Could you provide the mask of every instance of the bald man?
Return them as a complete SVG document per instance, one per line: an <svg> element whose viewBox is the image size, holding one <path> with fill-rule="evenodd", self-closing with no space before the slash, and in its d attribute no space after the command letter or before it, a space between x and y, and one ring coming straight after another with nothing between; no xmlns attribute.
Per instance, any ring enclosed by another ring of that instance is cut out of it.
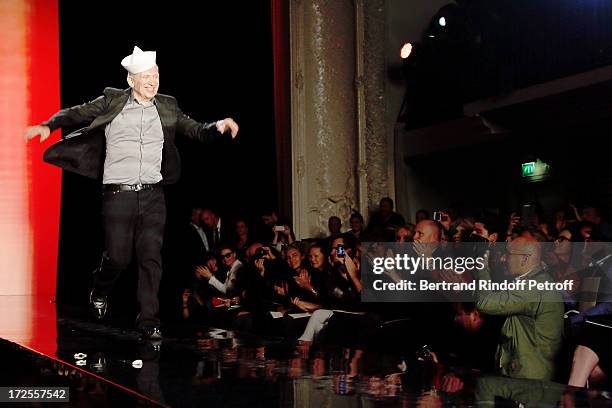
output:
<svg viewBox="0 0 612 408"><path fill-rule="evenodd" d="M441 234L440 226L435 221L429 220L424 220L419 222L418 222L415 228L415 233L413 238L414 242L424 244L430 244L434 245L440 242L440 232Z"/></svg>
<svg viewBox="0 0 612 408"><path fill-rule="evenodd" d="M561 346L564 307L561 294L553 291L528 290L527 284L524 289L502 291L478 290L475 293L476 306L480 312L491 315L507 316L502 328L496 355L498 367L502 374L517 378L525 378L541 380L549 380L553 378L555 357ZM539 242L532 238L521 237L514 240L509 244L505 257L509 273L517 280L533 280L539 282L554 282L553 278L541 267L541 248ZM490 280L490 272L486 268L479 273L479 280Z"/></svg>

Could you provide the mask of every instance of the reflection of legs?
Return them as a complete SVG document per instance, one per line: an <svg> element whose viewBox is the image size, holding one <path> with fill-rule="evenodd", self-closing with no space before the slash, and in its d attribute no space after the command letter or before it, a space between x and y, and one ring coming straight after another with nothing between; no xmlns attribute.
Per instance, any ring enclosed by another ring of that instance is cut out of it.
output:
<svg viewBox="0 0 612 408"><path fill-rule="evenodd" d="M591 374L597 366L599 358L595 352L586 346L579 345L574 352L573 362L568 385L579 387L585 387Z"/></svg>
<svg viewBox="0 0 612 408"><path fill-rule="evenodd" d="M106 296L109 292L123 270L127 268L132 256L133 238L135 224L136 208L136 198L135 193L129 192L106 192L103 197L103 202L102 207L105 238L105 247L106 253L103 259L102 268L96 274L94 278L94 291L96 295Z"/></svg>
<svg viewBox="0 0 612 408"><path fill-rule="evenodd" d="M330 310L322 309L318 309L313 313L308 322L305 330L301 337L297 340L304 341L309 341L311 342L316 339L316 338L320 332L327 324L334 312Z"/></svg>
<svg viewBox="0 0 612 408"><path fill-rule="evenodd" d="M135 235L135 246L138 265L138 300L140 311L138 326L159 326L159 320L157 316L159 308L158 292L162 273L162 262L161 253L166 213L163 189L154 189L156 190L138 192L139 215Z"/></svg>

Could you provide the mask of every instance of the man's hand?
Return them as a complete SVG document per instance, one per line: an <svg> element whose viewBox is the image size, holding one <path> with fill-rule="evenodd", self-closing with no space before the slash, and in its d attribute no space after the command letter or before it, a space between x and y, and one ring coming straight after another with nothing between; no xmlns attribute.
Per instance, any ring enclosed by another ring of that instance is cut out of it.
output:
<svg viewBox="0 0 612 408"><path fill-rule="evenodd" d="M447 231L449 231L451 226L452 222L451 218L447 213L440 211L441 217L442 217L440 223L444 228Z"/></svg>
<svg viewBox="0 0 612 408"><path fill-rule="evenodd" d="M255 266L259 272L262 277L265 273L265 265L264 263L265 259L263 258L261 258L255 261Z"/></svg>
<svg viewBox="0 0 612 408"><path fill-rule="evenodd" d="M511 236L513 232L516 227L520 224L521 218L519 215L518 217L514 211L510 216L509 221L508 227L506 233L507 231L507 236Z"/></svg>
<svg viewBox="0 0 612 408"><path fill-rule="evenodd" d="M438 246L440 244L436 243L423 243L418 241L414 241L413 243L413 247L417 255L423 255L427 258L431 257L434 251Z"/></svg>
<svg viewBox="0 0 612 408"><path fill-rule="evenodd" d="M26 128L24 135L26 141L31 139L40 134L40 142L42 142L49 137L51 131L48 126L41 125L37 125Z"/></svg>
<svg viewBox="0 0 612 408"><path fill-rule="evenodd" d="M294 277L294 281L295 281L297 285L307 290L312 291L313 289L312 285L311 284L311 279L308 273L305 269L301 269L303 270L300 270L299 275Z"/></svg>
<svg viewBox="0 0 612 408"><path fill-rule="evenodd" d="M279 296L283 297L287 295L288 293L288 286L286 282L282 282L281 284L276 284L273 286L275 293Z"/></svg>
<svg viewBox="0 0 612 408"><path fill-rule="evenodd" d="M213 276L213 275L209 269L205 266L199 266L196 268L196 272L205 279L208 280Z"/></svg>
<svg viewBox="0 0 612 408"><path fill-rule="evenodd" d="M276 259L275 255L272 252L270 248L266 246L267 247L261 247L264 249L265 253L266 254L262 257L264 258L272 261Z"/></svg>
<svg viewBox="0 0 612 408"><path fill-rule="evenodd" d="M235 138L239 130L239 127L235 121L231 118L225 118L227 119L220 120L216 123L217 129L221 134L225 133L230 128L231 132L232 139Z"/></svg>

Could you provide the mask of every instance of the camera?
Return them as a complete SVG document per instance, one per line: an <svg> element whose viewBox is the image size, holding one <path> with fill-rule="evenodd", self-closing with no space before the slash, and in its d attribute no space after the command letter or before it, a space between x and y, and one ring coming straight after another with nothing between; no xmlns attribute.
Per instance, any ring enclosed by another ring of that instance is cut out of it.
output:
<svg viewBox="0 0 612 408"><path fill-rule="evenodd" d="M285 229L284 226L280 226L276 225L274 227L274 231L277 232L284 232Z"/></svg>
<svg viewBox="0 0 612 408"><path fill-rule="evenodd" d="M433 356L431 352L431 346L429 345L423 345L416 353L416 355L417 359L422 360L426 362L433 362Z"/></svg>
<svg viewBox="0 0 612 408"><path fill-rule="evenodd" d="M343 244L338 244L337 247L337 257L343 258L344 256L345 258L345 249Z"/></svg>
<svg viewBox="0 0 612 408"><path fill-rule="evenodd" d="M446 221L448 218L449 217L445 215L444 216L442 212L438 211L434 211L433 216L433 220L439 222Z"/></svg>
<svg viewBox="0 0 612 408"><path fill-rule="evenodd" d="M260 247L256 249L253 259L256 260L263 258L267 253L264 247Z"/></svg>

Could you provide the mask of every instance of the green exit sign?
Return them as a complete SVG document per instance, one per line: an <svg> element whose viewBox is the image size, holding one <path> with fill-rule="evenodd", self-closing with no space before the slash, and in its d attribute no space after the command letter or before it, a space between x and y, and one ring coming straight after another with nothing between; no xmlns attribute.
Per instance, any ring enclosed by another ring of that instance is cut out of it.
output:
<svg viewBox="0 0 612 408"><path fill-rule="evenodd" d="M523 178L527 180L532 182L544 180L548 178L550 174L550 166L546 163L538 159L535 161L522 163L521 173Z"/></svg>
<svg viewBox="0 0 612 408"><path fill-rule="evenodd" d="M528 162L522 164L522 176L525 177L529 177L534 175L535 173L535 168L536 162Z"/></svg>

